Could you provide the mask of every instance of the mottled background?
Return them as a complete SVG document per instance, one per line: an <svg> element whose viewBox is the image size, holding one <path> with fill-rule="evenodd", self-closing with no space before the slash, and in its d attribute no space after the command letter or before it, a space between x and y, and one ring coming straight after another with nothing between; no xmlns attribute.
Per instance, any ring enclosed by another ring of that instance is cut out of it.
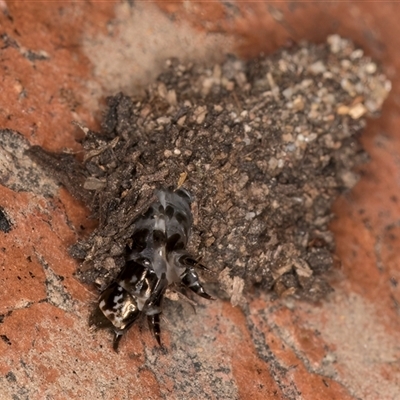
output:
<svg viewBox="0 0 400 400"><path fill-rule="evenodd" d="M0 399L63 399L67 398L144 399L394 399L400 398L400 297L398 257L400 236L400 141L398 137L400 92L398 39L400 28L397 22L400 8L397 3L311 3L289 2L276 3L194 2L56 2L0 1L0 202L1 280L0 305ZM224 301L201 302L195 313L188 304L170 303L163 324L167 352L160 351L146 328L134 327L122 342L120 355L111 351L109 332L88 332L88 305L96 299L96 292L77 281L73 275L77 265L66 250L80 236L95 227L84 206L59 187L25 157L23 151L31 142L53 151L69 150L79 155L80 147L75 140L82 134L70 122L75 119L97 130L105 96L121 90L129 94L136 93L159 73L166 58L176 56L184 60L219 60L226 51L250 58L261 51L268 54L281 46L303 39L321 43L331 32L349 37L380 63L394 86L379 119L370 121L361 139L372 160L362 168L362 178L351 192L337 200L334 209L337 216L332 225L337 245L338 267L330 279L335 291L317 305L287 299L271 302L268 296L254 298L243 312ZM180 316L180 324L168 324L168 317L172 312ZM17 131L21 136L12 135L6 129Z"/></svg>

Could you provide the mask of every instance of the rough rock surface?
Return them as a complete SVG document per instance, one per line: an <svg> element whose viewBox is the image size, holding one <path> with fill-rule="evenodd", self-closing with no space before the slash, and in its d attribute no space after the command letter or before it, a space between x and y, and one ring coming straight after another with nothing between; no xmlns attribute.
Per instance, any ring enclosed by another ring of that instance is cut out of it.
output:
<svg viewBox="0 0 400 400"><path fill-rule="evenodd" d="M0 312L0 398L8 400L121 399L283 399L390 400L399 398L400 271L399 266L400 230L399 183L400 128L399 107L400 95L399 4L386 2L313 3L279 2L161 2L157 3L130 2L22 2L0 1L0 66L1 74L0 107L1 149L0 163ZM328 282L335 289L322 302L310 303L288 297L272 299L264 290L247 295L248 303L244 308L232 307L227 300L200 301L195 311L185 302L168 302L164 310L163 337L167 352L160 351L145 325L137 324L125 335L118 355L112 351L110 335L106 332L90 332L87 324L91 304L99 297L96 289L75 279L78 262L68 255L68 248L95 228L97 220L89 219L90 211L22 152L30 145L39 145L51 152L67 151L80 157L82 148L75 139L83 136L80 130L71 125L71 119L82 123L99 132L103 98L121 90L131 95L158 76L167 58L213 63L227 52L249 57L263 52L270 54L283 46L305 39L312 43L323 43L333 33L350 38L378 63L392 82L393 88L382 109L382 117L368 120L360 140L371 159L359 169L360 180L352 190L343 192L332 207L335 216L330 225L335 238L335 264Z"/></svg>

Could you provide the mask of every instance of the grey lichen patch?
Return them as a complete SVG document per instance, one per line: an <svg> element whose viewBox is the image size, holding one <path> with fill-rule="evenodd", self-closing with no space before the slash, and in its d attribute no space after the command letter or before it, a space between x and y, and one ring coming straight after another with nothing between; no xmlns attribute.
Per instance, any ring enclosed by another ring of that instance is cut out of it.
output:
<svg viewBox="0 0 400 400"><path fill-rule="evenodd" d="M50 59L49 55L46 51L42 50L35 51L35 50L28 49L20 45L16 39L12 37L5 33L0 35L0 38L4 44L2 48L12 47L18 50L22 56L33 62L36 61L41 61Z"/></svg>
<svg viewBox="0 0 400 400"><path fill-rule="evenodd" d="M171 336L171 344L167 354L162 354L159 348L145 347L145 361L144 366L153 372L160 385L166 397L171 393L166 390L166 382L173 382L173 389L177 399L199 398L201 392L201 399L240 399L238 389L232 365L231 354L227 351L226 357L219 357L215 355L227 349L221 349L226 345L216 340L217 334L215 330L208 331L203 322L207 317L207 310L204 306L198 305L195 313L189 304L182 302L169 302L166 308L164 325L170 328ZM203 350L214 348L212 353ZM197 379L192 379L194 373ZM158 371L163 371L162 375Z"/></svg>
<svg viewBox="0 0 400 400"><path fill-rule="evenodd" d="M250 331L252 335L252 339L256 350L260 359L267 363L271 375L277 383L284 396L285 399L294 400L301 398L301 393L297 387L295 381L291 379L290 366L283 365L281 360L277 357L266 342L265 339L265 334L258 329L252 324L250 322Z"/></svg>
<svg viewBox="0 0 400 400"><path fill-rule="evenodd" d="M32 160L24 153L30 147L29 143L22 135L15 131L8 129L0 130L0 184L7 187L12 190L17 192L21 191L30 192L46 196L54 196L58 189L53 179L47 176L39 166L32 162Z"/></svg>
<svg viewBox="0 0 400 400"><path fill-rule="evenodd" d="M2 231L4 233L8 233L11 231L12 227L11 221L9 219L5 211L1 206L0 209L0 231Z"/></svg>
<svg viewBox="0 0 400 400"><path fill-rule="evenodd" d="M109 99L108 108L101 135L88 131L82 145L86 152L78 180L66 179L71 190L92 195L89 204L95 217L99 219L99 227L91 236L74 247L73 255L84 260L78 273L85 282L95 282L103 288L115 277L124 262L125 245L129 242L136 217L147 208L157 187L184 185L194 196L192 207L194 226L190 247L203 255L202 262L214 271L214 277L219 274L225 288L237 305L242 301L243 286L256 284L264 290L272 290L279 295L298 295L304 298L317 299L330 290L323 277L333 264L332 253L334 241L328 226L332 216L330 207L338 194L351 188L357 180L352 169L367 159L355 136L366 126L364 117L377 114L390 89L390 84L377 65L350 42L337 36L331 36L324 45L303 44L279 52L272 56L246 62L229 56L224 63L207 67L171 60L156 82L148 87L145 95L130 97L119 94ZM44 151L35 147L31 153L39 160Z"/></svg>
<svg viewBox="0 0 400 400"><path fill-rule="evenodd" d="M64 277L56 274L42 256L36 252L38 259L43 268L46 278L45 282L46 290L46 301L55 306L65 311L71 312L74 308L74 301L69 294L65 288L63 284Z"/></svg>

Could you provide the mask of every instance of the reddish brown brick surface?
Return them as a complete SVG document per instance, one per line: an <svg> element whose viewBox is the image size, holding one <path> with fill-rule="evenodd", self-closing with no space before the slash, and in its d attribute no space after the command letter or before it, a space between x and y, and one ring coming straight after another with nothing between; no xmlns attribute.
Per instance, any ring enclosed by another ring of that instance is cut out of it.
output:
<svg viewBox="0 0 400 400"><path fill-rule="evenodd" d="M110 335L106 332L89 332L87 322L90 305L96 298L95 289L83 285L74 278L76 262L68 256L68 246L94 226L85 207L46 177L45 173L19 153L18 159L5 150L0 153L0 205L11 226L10 232L0 232L0 354L0 399L239 399L400 399L400 271L399 267L400 227L400 119L398 111L400 103L400 54L398 47L400 6L395 3L259 3L159 3L159 9L154 4L107 2L0 2L0 129L9 128L22 134L19 146L24 146L23 138L52 150L80 150L75 140L81 133L69 123L78 120L93 128L97 127L104 96L122 89L131 94L158 73L165 58L172 56L196 60L204 58L215 59L230 50L249 57L261 51L268 53L293 40L306 39L321 42L332 32L351 38L382 64L394 87L380 118L370 122L361 139L372 160L361 169L362 178L355 188L336 202L334 209L337 216L332 225L337 244L338 269L330 276L336 292L317 305L286 299L273 302L265 295L256 295L245 310L235 309L223 301L201 302L195 314L189 305L170 304L162 325L167 352L159 351L146 327L135 326L122 341L120 353L116 354L110 348ZM11 166L17 163L27 168L27 177L18 176Z"/></svg>

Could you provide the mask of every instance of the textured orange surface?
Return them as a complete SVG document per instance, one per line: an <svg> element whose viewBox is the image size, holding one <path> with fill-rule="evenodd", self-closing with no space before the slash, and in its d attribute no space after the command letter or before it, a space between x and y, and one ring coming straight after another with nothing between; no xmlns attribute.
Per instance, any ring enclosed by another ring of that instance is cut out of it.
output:
<svg viewBox="0 0 400 400"><path fill-rule="evenodd" d="M369 122L361 140L372 160L361 168L361 179L355 188L337 201L333 209L337 216L332 224L337 246L338 267L331 277L335 292L327 299L316 305L286 299L270 302L268 296L258 294L243 312L222 301L201 302L196 315L184 306L182 325L172 326L163 320L163 335L168 353L159 351L146 327L135 326L122 341L120 354L112 353L108 332L89 332L87 322L91 303L96 299L96 291L79 283L73 276L77 263L68 256L68 246L94 226L86 209L63 189L54 192L53 197L30 191L15 191L0 185L0 204L13 226L9 233L0 232L0 354L0 399L61 399L69 398L144 399L390 399L400 398L400 271L399 267L400 229L400 119L398 110L400 102L399 4L374 2L334 3L289 3L158 2L158 9L154 4L107 2L12 2L0 1L0 129L8 128L19 132L33 144L39 144L50 150L80 151L75 139L82 134L70 123L76 119L96 129L104 95L119 88L133 90L138 81L148 81L159 69L165 55L212 58L229 50L248 57L303 39L320 42L331 32L350 37L381 63L393 86L380 118ZM182 328L192 330L191 343L179 341Z"/></svg>

